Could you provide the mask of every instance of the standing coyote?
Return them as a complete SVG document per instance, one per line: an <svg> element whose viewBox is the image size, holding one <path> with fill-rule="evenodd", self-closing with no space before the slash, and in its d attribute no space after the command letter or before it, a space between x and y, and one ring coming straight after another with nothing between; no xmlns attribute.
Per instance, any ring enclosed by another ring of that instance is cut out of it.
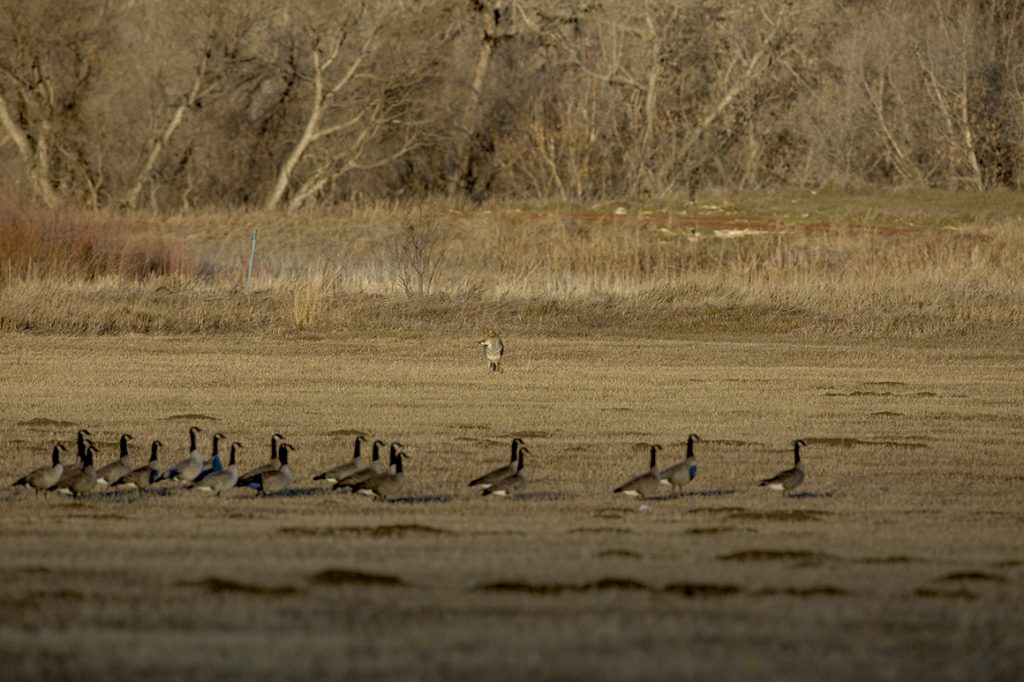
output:
<svg viewBox="0 0 1024 682"><path fill-rule="evenodd" d="M487 335L479 342L484 348L484 354L489 363L490 370L493 372L498 372L502 371L500 367L501 360L504 352L504 345L500 336L492 330L488 330Z"/></svg>

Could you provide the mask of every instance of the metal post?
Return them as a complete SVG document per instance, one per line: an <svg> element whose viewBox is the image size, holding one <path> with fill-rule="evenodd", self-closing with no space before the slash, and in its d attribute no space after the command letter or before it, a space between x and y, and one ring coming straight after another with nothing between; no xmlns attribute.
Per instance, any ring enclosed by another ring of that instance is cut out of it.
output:
<svg viewBox="0 0 1024 682"><path fill-rule="evenodd" d="M248 270L246 287L248 292L251 292L252 284L252 276L257 243L258 228L253 230L251 251Z"/></svg>

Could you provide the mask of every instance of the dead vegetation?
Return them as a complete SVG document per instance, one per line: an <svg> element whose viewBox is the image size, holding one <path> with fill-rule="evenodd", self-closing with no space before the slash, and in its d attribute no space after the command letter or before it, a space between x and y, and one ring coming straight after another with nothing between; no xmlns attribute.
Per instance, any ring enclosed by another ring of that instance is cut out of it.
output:
<svg viewBox="0 0 1024 682"><path fill-rule="evenodd" d="M0 547L4 548L0 604L0 646L5 680L94 677L306 679L331 676L343 660L346 676L420 679L493 678L679 679L681 669L697 677L737 680L783 666L794 679L955 678L968 660L972 678L1006 678L1022 664L1020 599L1024 596L1018 399L1024 369L1019 346L975 341L839 343L750 340L577 339L567 353L564 337L520 336L515 363L497 377L481 369L473 332L457 340L443 336L361 335L303 338L6 335L0 402ZM77 500L5 487L47 457L53 441L87 424L101 446L101 463L114 459L119 432L136 436L135 461L143 460L150 437L166 442L165 464L183 456L192 422L245 443L242 468L264 461L267 436L280 429L295 445L293 494L257 499L241 489L215 499L162 484L142 494L98 492ZM355 433L400 439L409 449L408 489L392 504L327 491L312 475L350 456ZM643 466L642 441L666 443L665 465L681 459L689 431L708 438L696 448L700 472L684 496L638 503L611 495L613 487ZM522 434L531 449L529 497L485 499L465 486L470 478L505 460L510 437ZM755 486L758 479L777 469L794 436L806 438L807 496L787 499ZM881 384L901 387L883 396L864 390ZM882 407L903 417L873 416Z"/></svg>
<svg viewBox="0 0 1024 682"><path fill-rule="evenodd" d="M438 202L353 208L343 213L192 214L168 218L9 208L0 219L0 248L7 258L0 298L0 330L71 333L337 333L415 330L451 332L497 324L514 332L669 334L710 332L904 338L975 337L994 334L1018 335L1024 327L1024 286L1017 274L1024 269L1024 234L1012 200L987 208L982 221L965 221L956 195L924 195L887 213L855 214L857 200L804 197L796 207L783 197L768 211L762 198L693 208L652 205L615 213L611 208L526 210L511 206L474 208ZM244 289L249 237L254 224L262 228L252 293ZM944 211L928 203L946 201Z"/></svg>

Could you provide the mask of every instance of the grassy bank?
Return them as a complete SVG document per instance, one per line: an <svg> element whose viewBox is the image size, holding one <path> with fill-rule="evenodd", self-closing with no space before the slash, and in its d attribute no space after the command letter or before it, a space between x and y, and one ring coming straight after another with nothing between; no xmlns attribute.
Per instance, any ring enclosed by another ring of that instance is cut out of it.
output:
<svg viewBox="0 0 1024 682"><path fill-rule="evenodd" d="M370 206L329 213L248 213L153 216L53 215L24 209L19 221L0 222L0 250L8 259L0 293L0 330L70 333L303 333L443 331L492 326L512 332L587 334L783 333L876 338L1018 337L1024 328L1024 225L1017 196L938 194L895 197L886 211L880 197L819 197L815 195L711 197L706 204L583 207L511 206L471 207L431 202L408 206ZM253 292L244 289L251 230L260 229ZM55 239L24 238L59 224ZM972 220L968 198L979 204Z"/></svg>

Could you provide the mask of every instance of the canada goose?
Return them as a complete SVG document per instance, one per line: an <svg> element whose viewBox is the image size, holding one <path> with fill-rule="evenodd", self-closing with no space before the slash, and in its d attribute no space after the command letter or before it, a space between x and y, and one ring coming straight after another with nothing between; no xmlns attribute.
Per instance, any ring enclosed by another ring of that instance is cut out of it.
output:
<svg viewBox="0 0 1024 682"><path fill-rule="evenodd" d="M101 468L97 472L97 484L103 486L108 486L132 470L128 448L128 441L133 439L132 435L128 434L121 434L119 445L119 459Z"/></svg>
<svg viewBox="0 0 1024 682"><path fill-rule="evenodd" d="M160 474L158 464L158 449L164 445L161 440L153 440L151 447L151 455L147 464L136 468L129 472L113 483L113 487L121 487L138 490L147 487L160 479Z"/></svg>
<svg viewBox="0 0 1024 682"><path fill-rule="evenodd" d="M85 428L78 431L76 439L77 443L77 456L74 461L64 464L63 468L63 472L60 478L49 490L67 487L73 477L82 470L86 452L89 445L92 445L92 441L86 436L92 436L91 432Z"/></svg>
<svg viewBox="0 0 1024 682"><path fill-rule="evenodd" d="M255 481L264 473L279 470L281 465L279 458L279 450L284 440L284 436L279 433L274 433L271 438L271 454L270 461L246 472L240 476L236 485L239 487L249 487L249 484Z"/></svg>
<svg viewBox="0 0 1024 682"><path fill-rule="evenodd" d="M264 495L282 491L291 483L292 477L288 461L289 453L295 449L291 444L285 443L278 448L278 456L281 467L277 470L263 473L255 480L247 485L257 491L257 495Z"/></svg>
<svg viewBox="0 0 1024 682"><path fill-rule="evenodd" d="M162 476L162 480L172 480L184 483L189 483L195 480L202 472L202 459L198 449L195 445L194 430L198 430L198 426L190 428L191 447L189 455L186 459L181 461L176 464ZM217 441L224 438L223 434L218 433L212 437L216 448Z"/></svg>
<svg viewBox="0 0 1024 682"><path fill-rule="evenodd" d="M697 464L694 452L694 442L702 439L696 434L689 434L687 442L687 447L685 460L661 471L660 474L661 478L668 480L674 491L678 492L686 484L693 480L697 474Z"/></svg>
<svg viewBox="0 0 1024 682"><path fill-rule="evenodd" d="M485 337L479 341L480 345L484 346L484 354L489 363L490 372L498 372L502 371L500 365L504 351L504 346L502 338L490 328Z"/></svg>
<svg viewBox="0 0 1024 682"><path fill-rule="evenodd" d="M496 482L490 487L482 491L484 496L491 495L505 497L515 493L521 492L526 489L528 481L527 474L524 467L524 463L525 455L529 454L529 449L525 447L521 447L518 451L517 466L515 473L507 476Z"/></svg>
<svg viewBox="0 0 1024 682"><path fill-rule="evenodd" d="M357 436L355 440L353 457L349 461L322 472L314 477L313 480L325 480L330 483L335 483L364 468L361 456L361 447L366 439L364 436ZM381 441L376 439L373 444L373 448L379 459L379 448L385 444Z"/></svg>
<svg viewBox="0 0 1024 682"><path fill-rule="evenodd" d="M332 488L332 490L347 489L351 491L352 487L363 482L385 470L379 458L379 447L375 445L369 467L361 469L338 481ZM390 451L389 462L393 461L397 453L403 446L398 442L393 442L390 447Z"/></svg>
<svg viewBox="0 0 1024 682"><path fill-rule="evenodd" d="M403 452L391 453L391 464L388 469L352 486L352 492L372 497L384 501L399 492L404 484L404 476L402 460L409 457Z"/></svg>
<svg viewBox="0 0 1024 682"><path fill-rule="evenodd" d="M656 465L656 453L663 447L656 444L650 446L650 468L648 472L632 479L614 490L615 493L621 493L631 497L649 497L661 492L663 486L671 485L668 481L661 478Z"/></svg>
<svg viewBox="0 0 1024 682"><path fill-rule="evenodd" d="M238 479L238 474L236 460L237 450L243 448L243 445L234 441L231 445L228 467L222 471L211 474L201 481L194 482L189 487L194 489L213 493L218 496L224 491L235 487Z"/></svg>
<svg viewBox="0 0 1024 682"><path fill-rule="evenodd" d="M37 494L41 491L46 490L56 485L63 475L63 466L60 460L60 455L67 450L63 443L57 442L52 451L52 462L50 466L38 468L25 475L13 484L15 487L22 486L33 488Z"/></svg>
<svg viewBox="0 0 1024 682"><path fill-rule="evenodd" d="M73 476L67 484L57 488L58 492L76 497L89 492L95 488L97 480L96 476L96 472L93 464L95 455L97 451L95 445L88 445L83 462L83 466L82 470Z"/></svg>
<svg viewBox="0 0 1024 682"><path fill-rule="evenodd" d="M496 482L508 476L515 475L517 471L518 451L520 447L523 443L523 439L517 437L512 440L511 445L511 459L508 465L493 470L469 482L469 487L479 487L483 489L489 488Z"/></svg>
<svg viewBox="0 0 1024 682"><path fill-rule="evenodd" d="M222 472L224 469L222 461L220 457L219 448L220 441L226 437L219 433L213 436L212 451L212 457L208 462L204 463L204 467L201 472L191 483L197 483L203 480L210 475Z"/></svg>
<svg viewBox="0 0 1024 682"><path fill-rule="evenodd" d="M759 485L768 487L773 490L783 491L785 495L791 490L799 486L804 481L805 475L804 469L800 459L800 449L807 444L802 440L796 440L794 443L794 467L781 472L773 477L761 481Z"/></svg>

